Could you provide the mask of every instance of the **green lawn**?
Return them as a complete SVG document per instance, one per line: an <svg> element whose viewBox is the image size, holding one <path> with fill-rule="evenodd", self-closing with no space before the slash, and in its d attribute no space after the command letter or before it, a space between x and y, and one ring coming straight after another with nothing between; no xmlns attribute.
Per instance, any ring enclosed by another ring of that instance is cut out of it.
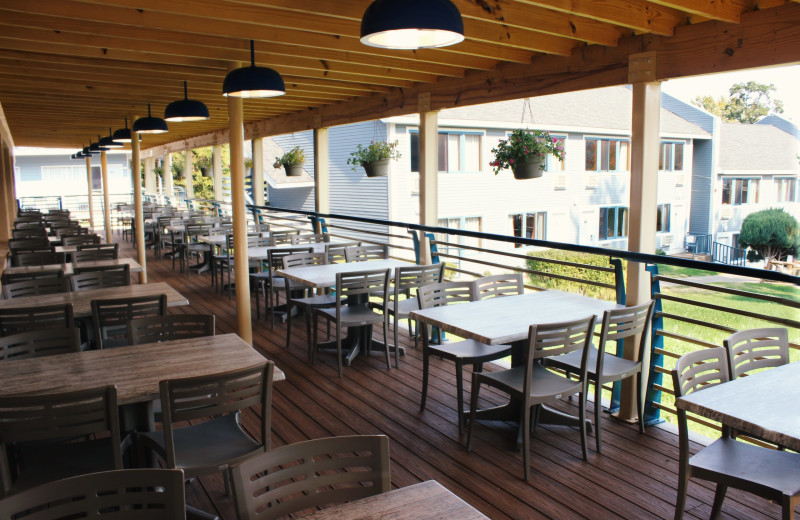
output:
<svg viewBox="0 0 800 520"><path fill-rule="evenodd" d="M658 264L658 269L659 275L678 278L708 276L719 274L720 273L715 272L692 268L674 266L670 265Z"/></svg>

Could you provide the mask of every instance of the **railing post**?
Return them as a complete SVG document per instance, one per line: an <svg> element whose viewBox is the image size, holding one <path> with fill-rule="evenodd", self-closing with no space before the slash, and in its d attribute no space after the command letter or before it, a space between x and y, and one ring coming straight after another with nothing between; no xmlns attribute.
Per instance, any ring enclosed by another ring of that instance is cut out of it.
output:
<svg viewBox="0 0 800 520"><path fill-rule="evenodd" d="M652 264L645 268L651 275L651 296L655 301L651 330L648 374L645 398L644 423L650 426L664 421L660 416L660 410L652 404L656 402L661 403L661 390L655 390L655 385L661 385L663 376L655 367L663 367L663 354L657 354L656 350L664 350L664 338L656 332L663 330L662 304L660 299L656 299L656 294L660 292L660 283L657 279L658 273L658 265ZM643 364L648 360L648 356L643 356Z"/></svg>
<svg viewBox="0 0 800 520"><path fill-rule="evenodd" d="M59 209L62 210L64 209L63 206L62 196L60 196L58 197Z"/></svg>
<svg viewBox="0 0 800 520"><path fill-rule="evenodd" d="M624 276L623 263L621 259L614 258L610 258L609 261L614 268L616 303L622 305L626 305L626 293ZM621 381L617 381L613 383L609 409L610 412L618 412L620 405L621 387L622 389ZM615 355L622 358L624 350L624 340L617 340L617 343Z"/></svg>

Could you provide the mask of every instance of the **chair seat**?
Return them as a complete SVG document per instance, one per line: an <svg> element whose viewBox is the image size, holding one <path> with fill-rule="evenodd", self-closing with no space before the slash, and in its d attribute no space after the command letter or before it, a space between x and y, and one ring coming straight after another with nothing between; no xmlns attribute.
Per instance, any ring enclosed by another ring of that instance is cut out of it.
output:
<svg viewBox="0 0 800 520"><path fill-rule="evenodd" d="M638 362L618 357L608 353L604 353L603 368L603 381L614 381L624 379L640 371L641 364ZM547 365L573 371L576 372L580 370L582 351L574 351L567 354L547 359ZM591 379L596 379L595 369L597 365L598 348L590 348L589 357L587 363L587 373Z"/></svg>
<svg viewBox="0 0 800 520"><path fill-rule="evenodd" d="M720 438L693 456L689 460L693 476L703 479L703 473L726 476L721 479L717 477L712 480L728 483L739 489L745 489L769 498L769 489L787 496L793 496L800 493L800 454L764 448L727 438ZM755 491L753 487L761 487L761 491Z"/></svg>
<svg viewBox="0 0 800 520"><path fill-rule="evenodd" d="M410 312L415 310L419 310L419 304L417 298L409 298L407 299L399 300L397 307L397 312L398 316L402 317L407 316ZM394 306L392 302L390 302L387 309L388 312L393 315L394 313ZM374 307L382 309L382 305L377 305Z"/></svg>
<svg viewBox="0 0 800 520"><path fill-rule="evenodd" d="M274 276L273 279L273 291L286 291L286 279L282 277ZM311 288L311 286L289 279L290 290L300 290L307 289Z"/></svg>
<svg viewBox="0 0 800 520"><path fill-rule="evenodd" d="M240 427L236 414L231 414L193 425L174 429L174 439L176 467L185 471L187 478L202 475L221 470L220 461L225 461L231 465L247 458L258 452L263 452L263 448ZM166 457L163 431L140 433L159 453L162 457Z"/></svg>
<svg viewBox="0 0 800 520"><path fill-rule="evenodd" d="M580 383L551 372L535 362L531 376L532 381L530 394L532 398L547 397L566 397L580 391L581 387ZM481 374L482 378L491 379L496 387L515 394L523 394L525 366L518 366L507 370Z"/></svg>
<svg viewBox="0 0 800 520"><path fill-rule="evenodd" d="M454 360L458 359L467 360L470 362L478 362L489 361L511 355L511 345L491 345L468 339L466 340L438 345L430 344L427 348L431 354L448 359Z"/></svg>
<svg viewBox="0 0 800 520"><path fill-rule="evenodd" d="M364 306L343 306L341 309L341 323L344 327L359 326L378 323L382 322L384 318L383 315L379 314ZM336 320L336 309L322 308L317 311L324 317L331 320Z"/></svg>
<svg viewBox="0 0 800 520"><path fill-rule="evenodd" d="M332 306L336 306L336 296L324 294L322 295L317 295L301 298L290 298L293 304L316 308Z"/></svg>

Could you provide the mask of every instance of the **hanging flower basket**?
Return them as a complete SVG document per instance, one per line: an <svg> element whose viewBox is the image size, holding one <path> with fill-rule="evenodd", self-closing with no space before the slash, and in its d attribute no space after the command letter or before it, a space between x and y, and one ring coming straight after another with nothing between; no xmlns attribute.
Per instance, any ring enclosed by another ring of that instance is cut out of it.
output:
<svg viewBox="0 0 800 520"><path fill-rule="evenodd" d="M299 164L284 164L285 172L287 176L299 176L303 173L304 169L304 162Z"/></svg>
<svg viewBox="0 0 800 520"><path fill-rule="evenodd" d="M385 158L366 163L363 166L363 167L368 177L379 177L386 176L388 172L389 164L390 159Z"/></svg>
<svg viewBox="0 0 800 520"><path fill-rule="evenodd" d="M517 159L511 166L514 177L519 180L537 178L542 176L543 172L542 163L544 163L545 159L535 157L531 157L527 159Z"/></svg>

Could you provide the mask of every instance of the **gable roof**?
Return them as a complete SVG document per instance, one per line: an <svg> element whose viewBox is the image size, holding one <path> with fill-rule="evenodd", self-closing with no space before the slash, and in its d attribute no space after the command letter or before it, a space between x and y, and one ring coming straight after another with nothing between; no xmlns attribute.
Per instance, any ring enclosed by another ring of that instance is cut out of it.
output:
<svg viewBox="0 0 800 520"><path fill-rule="evenodd" d="M791 135L772 125L723 123L720 129L720 155L719 164L721 169L732 171L740 170L761 171L767 174L770 170L791 171L800 172L800 165L797 157L800 150L799 141Z"/></svg>

